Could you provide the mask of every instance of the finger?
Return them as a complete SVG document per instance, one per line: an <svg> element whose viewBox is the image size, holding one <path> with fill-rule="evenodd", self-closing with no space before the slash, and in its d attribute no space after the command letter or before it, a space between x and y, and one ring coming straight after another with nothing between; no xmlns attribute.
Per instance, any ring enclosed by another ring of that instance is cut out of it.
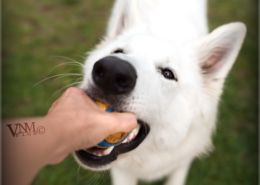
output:
<svg viewBox="0 0 260 185"><path fill-rule="evenodd" d="M103 127L107 130L108 134L109 135L114 134L120 132L130 132L137 127L137 121L136 116L130 113L105 113L105 117L101 118L102 123Z"/></svg>

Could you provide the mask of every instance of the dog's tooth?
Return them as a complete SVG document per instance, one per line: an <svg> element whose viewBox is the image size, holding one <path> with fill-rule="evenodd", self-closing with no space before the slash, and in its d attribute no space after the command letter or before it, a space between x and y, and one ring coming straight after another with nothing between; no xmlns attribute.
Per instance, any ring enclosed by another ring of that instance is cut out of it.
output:
<svg viewBox="0 0 260 185"><path fill-rule="evenodd" d="M92 153L97 156L104 156L100 153L94 153L96 152Z"/></svg>
<svg viewBox="0 0 260 185"><path fill-rule="evenodd" d="M140 129L140 125L138 123L138 126L131 132L130 132L128 136L122 143L126 143L129 142L134 139L137 135Z"/></svg>
<svg viewBox="0 0 260 185"><path fill-rule="evenodd" d="M125 139L122 143L123 145L123 143L127 143L128 139L127 139L129 136L126 138Z"/></svg>
<svg viewBox="0 0 260 185"><path fill-rule="evenodd" d="M133 132L132 134L131 132L130 135L128 139L128 142L132 140L134 136Z"/></svg>
<svg viewBox="0 0 260 185"><path fill-rule="evenodd" d="M132 134L133 133L130 133L127 139L127 143L128 142L131 140Z"/></svg>
<svg viewBox="0 0 260 185"><path fill-rule="evenodd" d="M104 155L106 155L110 154L114 147L113 145L112 147L110 147L103 151Z"/></svg>
<svg viewBox="0 0 260 185"><path fill-rule="evenodd" d="M126 143L127 142L127 138L130 136L128 135L124 140L122 143Z"/></svg>
<svg viewBox="0 0 260 185"><path fill-rule="evenodd" d="M140 129L140 125L138 123L138 126L131 132L135 135L137 135Z"/></svg>

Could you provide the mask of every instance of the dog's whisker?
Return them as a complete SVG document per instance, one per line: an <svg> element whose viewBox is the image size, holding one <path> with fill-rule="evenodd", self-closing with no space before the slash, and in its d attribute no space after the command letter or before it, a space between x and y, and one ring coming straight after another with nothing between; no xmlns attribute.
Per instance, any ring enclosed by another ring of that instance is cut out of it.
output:
<svg viewBox="0 0 260 185"><path fill-rule="evenodd" d="M101 172L96 172L96 173L93 184L100 184L101 176Z"/></svg>
<svg viewBox="0 0 260 185"><path fill-rule="evenodd" d="M76 175L76 179L78 183L79 180L79 175L81 166L79 164L78 167Z"/></svg>
<svg viewBox="0 0 260 185"><path fill-rule="evenodd" d="M104 177L102 177L104 183L105 182L109 180L109 173L107 171L103 173Z"/></svg>
<svg viewBox="0 0 260 185"><path fill-rule="evenodd" d="M106 172L104 171L100 171L100 174L98 175L100 175L97 182L99 182L96 184L101 184L104 178L105 176L106 178Z"/></svg>
<svg viewBox="0 0 260 185"><path fill-rule="evenodd" d="M74 63L76 63L83 67L85 66L81 63L79 62L78 62L75 60L68 57L62 56L51 56L54 57L66 59Z"/></svg>
<svg viewBox="0 0 260 185"><path fill-rule="evenodd" d="M55 81L61 78L69 76L80 76L80 75L66 75L58 77L53 81ZM83 78L83 74L82 76L81 74L82 77L81 77L77 79L82 79Z"/></svg>
<svg viewBox="0 0 260 185"><path fill-rule="evenodd" d="M72 83L75 83L82 79L84 77L81 77L77 79ZM81 83L80 81L79 83Z"/></svg>
<svg viewBox="0 0 260 185"><path fill-rule="evenodd" d="M97 173L96 172L95 182L94 180L95 184L102 184L99 182L102 182L102 171L101 171Z"/></svg>
<svg viewBox="0 0 260 185"><path fill-rule="evenodd" d="M97 184L95 183L96 181L96 177L98 173L97 171L96 173L93 174L95 175L89 175L90 177L88 180L88 184Z"/></svg>
<svg viewBox="0 0 260 185"><path fill-rule="evenodd" d="M74 62L66 62L58 65L57 65L50 70L47 74L47 75L52 71L58 67L64 65L70 65L79 66L83 68L84 67Z"/></svg>
<svg viewBox="0 0 260 185"><path fill-rule="evenodd" d="M70 87L74 86L72 85L80 84L82 82L75 82L73 83L72 83L68 85L67 85L64 87L55 92L53 95L54 96L59 92L64 89Z"/></svg>
<svg viewBox="0 0 260 185"><path fill-rule="evenodd" d="M40 81L34 85L32 86L34 87L39 84L49 79L51 79L56 77L60 77L63 76L61 77L66 76L82 76L82 74L76 73L63 73L65 74L60 74L51 76L44 79Z"/></svg>
<svg viewBox="0 0 260 185"><path fill-rule="evenodd" d="M92 177L94 172L90 171L86 171L86 173L84 175L82 179L87 179L88 180L89 176L91 180Z"/></svg>
<svg viewBox="0 0 260 185"><path fill-rule="evenodd" d="M109 179L109 176L108 171L102 171L101 170L102 174L101 181L102 179L104 183L105 182Z"/></svg>
<svg viewBox="0 0 260 185"><path fill-rule="evenodd" d="M77 82L82 79L84 78L82 77L81 77L75 80L77 81L74 82ZM83 81L78 82L81 83Z"/></svg>
<svg viewBox="0 0 260 185"><path fill-rule="evenodd" d="M77 56L83 59L83 60L87 60L85 59L87 58L79 54L74 55Z"/></svg>

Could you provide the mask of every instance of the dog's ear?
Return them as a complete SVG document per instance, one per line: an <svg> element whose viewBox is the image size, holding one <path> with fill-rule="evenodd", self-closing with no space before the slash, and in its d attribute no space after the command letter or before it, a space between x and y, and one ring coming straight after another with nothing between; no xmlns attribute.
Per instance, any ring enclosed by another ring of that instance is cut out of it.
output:
<svg viewBox="0 0 260 185"><path fill-rule="evenodd" d="M111 18L110 18L107 30L106 37L111 39L120 34L124 28L125 27L126 17L126 7L127 9L126 3L127 5L126 1L122 0L118 1L116 1L113 8Z"/></svg>
<svg viewBox="0 0 260 185"><path fill-rule="evenodd" d="M206 86L211 85L215 82L219 81L222 85L237 56L243 42L245 36L246 30L246 26L242 23L231 23L222 26L216 29L202 40L199 44L198 49L198 57L200 64L201 69Z"/></svg>

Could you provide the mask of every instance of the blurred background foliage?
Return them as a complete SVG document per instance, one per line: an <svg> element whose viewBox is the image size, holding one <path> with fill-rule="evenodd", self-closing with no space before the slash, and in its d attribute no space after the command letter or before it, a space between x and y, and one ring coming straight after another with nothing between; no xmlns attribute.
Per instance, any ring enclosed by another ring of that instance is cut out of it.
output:
<svg viewBox="0 0 260 185"><path fill-rule="evenodd" d="M2 109L4 118L31 116L41 116L45 115L52 102L59 97L66 88L78 82L81 74L81 67L68 62L73 61L83 63L87 55L86 52L91 50L103 35L113 2L109 0L47 0L43 1L25 0L3 0L3 28L2 71L3 78L2 95ZM258 180L258 114L258 14L258 0L221 0L215 1L209 0L209 26L211 30L223 24L236 21L244 22L247 26L248 32L240 54L226 82L225 90L221 100L217 130L213 138L215 146L214 152L208 157L195 160L187 180L187 185L223 185L227 184L246 185L257 184ZM71 156L58 165L45 167L34 180L33 185L87 185L110 185L109 171L96 173L87 171L79 167ZM164 179L150 184L154 185L161 185L165 180ZM54 75L59 75L42 82L35 86L39 82ZM147 185L150 183L140 182L139 185Z"/></svg>

